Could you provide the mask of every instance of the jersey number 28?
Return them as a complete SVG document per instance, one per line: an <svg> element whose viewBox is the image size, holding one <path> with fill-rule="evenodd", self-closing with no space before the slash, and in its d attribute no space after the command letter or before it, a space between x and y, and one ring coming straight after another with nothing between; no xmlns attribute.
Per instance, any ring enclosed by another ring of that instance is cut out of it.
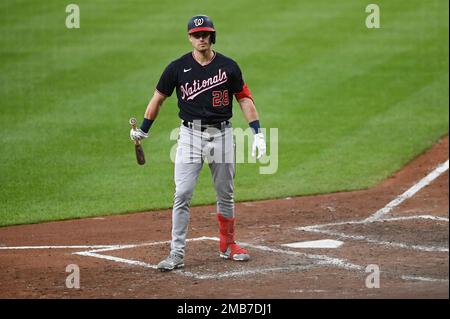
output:
<svg viewBox="0 0 450 319"><path fill-rule="evenodd" d="M228 90L224 90L222 91L214 91L212 92L213 100L212 102L214 107L224 106L228 106L229 104L229 99Z"/></svg>

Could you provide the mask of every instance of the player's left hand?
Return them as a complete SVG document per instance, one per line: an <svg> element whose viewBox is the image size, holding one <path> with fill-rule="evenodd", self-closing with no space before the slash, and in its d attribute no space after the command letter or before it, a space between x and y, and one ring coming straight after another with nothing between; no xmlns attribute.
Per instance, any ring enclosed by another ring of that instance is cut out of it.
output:
<svg viewBox="0 0 450 319"><path fill-rule="evenodd" d="M266 152L266 145L265 138L262 132L257 134L254 134L254 138L252 148L252 154L253 158L256 154L257 149L258 150L258 154L257 159L259 160Z"/></svg>

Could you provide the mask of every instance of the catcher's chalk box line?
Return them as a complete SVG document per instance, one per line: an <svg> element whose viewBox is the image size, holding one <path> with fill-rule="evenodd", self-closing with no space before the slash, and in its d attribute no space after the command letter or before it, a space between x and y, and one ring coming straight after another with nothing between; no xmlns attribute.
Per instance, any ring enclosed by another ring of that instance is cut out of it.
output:
<svg viewBox="0 0 450 319"><path fill-rule="evenodd" d="M233 271L223 272L211 275L209 274L201 274L180 270L173 271L173 272L184 276L191 277L198 279L216 279L249 275L258 274L264 274L269 272L280 271L287 271L296 269L300 269L304 270L312 268L314 266L300 266L295 266L280 267L268 268L257 268L237 271ZM157 269L157 265L151 264L136 260L123 258L107 255L99 254L91 252L79 252L74 254L108 260L119 263L124 263L130 265L136 266L140 266L146 268ZM199 238L195 238L191 240L199 240ZM166 242L159 242L162 243L168 243ZM156 242L151 244L157 244ZM208 239L202 238L204 240Z"/></svg>
<svg viewBox="0 0 450 319"><path fill-rule="evenodd" d="M0 250L21 250L44 249L42 250L49 249L94 249L88 252L97 252L113 250L118 250L138 247L145 246L157 245L165 243L170 243L170 241L165 241L163 242L156 242L136 244L130 244L124 245L120 244L108 245L59 245L49 246L51 245L43 246L18 246L4 247L0 246ZM196 240L209 239L209 237L201 237L193 239Z"/></svg>
<svg viewBox="0 0 450 319"><path fill-rule="evenodd" d="M319 266L332 266L349 270L357 270L361 271L365 268L360 265L356 265L342 259L321 255L315 255L292 251L272 248L264 246L241 243L244 246L271 252L282 253L290 255L307 257L319 261L314 265L306 265L302 266L294 265L286 267L258 268L247 270L222 272L214 275L204 274L199 274L178 270L173 272L189 277L193 277L197 279L217 279L255 274L265 274L270 272L283 271L306 270ZM156 269L156 265L149 264L144 262L107 255L99 254L97 252L127 249L145 246L152 246L170 243L170 241L162 241L149 243L126 245L95 245L85 246L81 245L67 246L29 246L7 247L0 247L6 249L76 249L85 248L87 249L98 248L94 250L72 253L78 255L92 257L147 268ZM405 280L422 281L429 281L448 282L448 279L441 279L402 275L401 278ZM220 239L213 237L200 237L189 239L187 241L210 240L218 241Z"/></svg>
<svg viewBox="0 0 450 319"><path fill-rule="evenodd" d="M371 222L381 218L388 213L394 208L401 204L405 200L413 196L423 188L428 185L443 173L449 169L449 160L448 160L441 164L437 167L430 173L417 183L405 192L386 205L386 206L376 212L371 216L364 221Z"/></svg>
<svg viewBox="0 0 450 319"><path fill-rule="evenodd" d="M282 271L306 270L314 267L331 266L352 270L364 270L363 266L353 264L345 260L322 255L316 255L292 251L239 242L240 245L268 252L282 253L293 256L304 257L314 260L311 265L293 265L281 267L244 269L237 271L230 271L213 274L201 274L179 270L173 272L188 277L193 277L197 279L217 279L242 276L253 274L265 274L271 272ZM103 248L94 250L72 253L78 255L103 259L119 263L123 263L135 266L140 266L146 268L157 269L156 265L151 264L136 260L117 257L98 253L115 250L135 248L145 246L152 246L171 243L169 241L163 241L159 242L155 242L132 245L125 245L114 247ZM206 237L202 237L187 239L187 241L197 241L208 240L219 241L219 238L213 237Z"/></svg>
<svg viewBox="0 0 450 319"><path fill-rule="evenodd" d="M449 281L448 279L442 279L432 278L417 276L409 276L405 275L400 277L402 278L400 279L407 280L423 281L430 282L441 282L445 283Z"/></svg>
<svg viewBox="0 0 450 319"><path fill-rule="evenodd" d="M306 270L322 266L328 266L340 268L348 270L364 271L365 266L355 264L343 259L322 255L304 253L290 250L279 249L270 247L239 242L243 246L268 252L281 253L293 256L306 257L316 261L311 265L292 265L283 267L263 268L258 268L236 271L228 271L215 274L200 274L179 269L173 272L187 277L192 277L199 280L210 279L217 279L257 274L264 274L272 272L302 270ZM98 258L120 263L123 263L135 266L140 266L146 268L157 269L156 265L150 264L140 261L96 253L115 250L114 246L90 251L73 253L73 254ZM401 275L400 278L404 280L413 281L442 282L448 282L449 279L433 278L409 275ZM162 241L160 242L144 243L142 244L117 246L118 250L146 246L152 246L171 243L168 241ZM209 240L218 241L219 239L215 237L206 237L202 237L187 239L187 241L194 241Z"/></svg>
<svg viewBox="0 0 450 319"><path fill-rule="evenodd" d="M449 169L449 162L448 158L445 162L437 166L433 171L423 178L402 194L397 197L382 208L367 218L362 220L353 220L341 222L321 224L299 227L295 228L298 230L303 230L307 231L312 229L319 228L349 224L360 224L369 223L380 219L399 205L404 201L414 195L423 188L428 185L434 180Z"/></svg>
<svg viewBox="0 0 450 319"><path fill-rule="evenodd" d="M242 245L250 248L257 249L262 251L278 253L282 253L290 255L306 257L311 259L315 259L320 260L319 264L327 264L347 269L363 269L363 266L356 265L342 259L337 258L333 258L323 255L310 254L287 250L268 247L269 246L255 245L247 243L240 242L238 243ZM108 255L98 254L99 252L114 251L123 249L127 249L140 247L147 246L154 246L164 244L169 244L171 241L161 241L159 242L143 243L141 244L114 246L103 248L82 252L77 252L72 254L101 258ZM188 242L195 241L210 240L215 241L219 241L219 238L215 237L209 237L204 236L200 237L187 239ZM128 259L118 258L122 260L122 262ZM134 264L134 260L129 260L132 261L130 264ZM108 257L117 258L112 256Z"/></svg>
<svg viewBox="0 0 450 319"><path fill-rule="evenodd" d="M353 240L363 241L379 245L392 247L396 248L409 249L428 252L449 252L449 249L447 247L435 246L430 246L416 245L410 244L391 241L382 241L371 238L366 236L358 235L351 235L341 232L334 231L330 230L313 228L309 228L309 229L305 231L324 234L334 236L341 238L345 238ZM384 222L390 220L379 220L375 222Z"/></svg>
<svg viewBox="0 0 450 319"><path fill-rule="evenodd" d="M254 274L262 274L277 271L283 271L304 270L318 266L331 266L353 270L364 270L363 266L353 264L343 259L329 257L324 255L316 255L286 250L273 248L265 246L248 244L248 243L239 242L241 245L267 252L281 253L289 255L309 258L318 261L312 266L303 266L293 265L285 267L261 268L257 268L238 271L232 271L224 272L213 275L203 274L199 274L183 271L175 271L185 276L194 277L197 279L216 279ZM170 241L155 242L124 245L88 245L84 246L80 245L68 246L30 246L0 247L0 248L5 249L91 249L86 251L72 253L76 255L99 258L115 262L148 268L156 269L156 265L149 264L141 261L117 257L98 253L102 252L113 251L148 246L153 246L170 243ZM219 241L219 238L202 236L202 237L187 239L187 241L197 241L208 240Z"/></svg>
<svg viewBox="0 0 450 319"><path fill-rule="evenodd" d="M423 215L391 218L381 219L384 216L407 199L410 198L437 178L449 169L449 159L439 165L430 173L415 184L402 194L397 197L382 208L367 218L362 220L357 220L333 223L321 224L309 226L298 227L294 229L310 232L319 233L355 240L364 241L385 246L431 252L449 252L448 247L414 245L403 243L381 241L364 236L358 236L320 228L351 224L367 224L375 222L395 221L417 219L429 219L448 222L450 219L429 215Z"/></svg>
<svg viewBox="0 0 450 319"><path fill-rule="evenodd" d="M120 245L71 245L63 246L59 245L61 246L21 246L1 247L0 245L0 250L13 250L44 249L96 249L109 248L113 248L120 247Z"/></svg>

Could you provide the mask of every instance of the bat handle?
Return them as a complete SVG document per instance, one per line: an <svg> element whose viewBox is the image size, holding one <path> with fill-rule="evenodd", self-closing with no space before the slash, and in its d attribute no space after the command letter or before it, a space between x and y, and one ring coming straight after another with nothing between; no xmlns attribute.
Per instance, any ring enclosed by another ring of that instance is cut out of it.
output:
<svg viewBox="0 0 450 319"><path fill-rule="evenodd" d="M133 117L129 119L129 123L134 131L135 130L136 130L137 121L136 118ZM140 145L140 141L139 140L135 140L137 141L134 141L136 145Z"/></svg>

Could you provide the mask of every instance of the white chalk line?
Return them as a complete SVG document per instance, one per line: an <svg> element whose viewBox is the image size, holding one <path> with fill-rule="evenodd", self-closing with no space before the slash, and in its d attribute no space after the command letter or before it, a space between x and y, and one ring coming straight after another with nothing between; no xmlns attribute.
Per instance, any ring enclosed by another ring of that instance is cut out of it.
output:
<svg viewBox="0 0 450 319"><path fill-rule="evenodd" d="M217 274L213 274L199 275L195 273L183 271L179 270L175 271L183 275L203 280L208 279L219 279L233 277L245 276L259 274L264 274L272 272L292 271L299 270L308 270L314 267L310 265L301 266L295 265L297 266L276 267L272 268L260 268L238 271L224 272Z"/></svg>
<svg viewBox="0 0 450 319"><path fill-rule="evenodd" d="M371 238L367 236L353 235L341 232L334 231L327 229L321 229L326 226L330 226L329 224L323 224L318 227L313 226L299 227L294 229L305 231L330 235L354 240L370 242L375 244L399 248L408 249L431 252L449 252L448 247L431 246L417 245L413 245L409 244L390 241L382 241ZM449 218L440 217L429 215L419 215L417 216L395 217L393 218L379 219L372 222L366 222L365 220L348 222L337 223L333 223L331 226L337 226L351 224L365 224L381 222L401 221L408 220L426 219L445 222L449 222Z"/></svg>
<svg viewBox="0 0 450 319"><path fill-rule="evenodd" d="M173 273L200 280L215 279L220 279L232 277L239 277L258 274L266 274L272 272L307 270L320 266L331 266L341 268L348 270L353 270L364 271L365 266L354 264L339 258L335 258L324 255L311 254L281 249L273 248L267 246L257 245L247 243L239 242L242 246L269 252L309 258L309 259L316 260L313 265L291 265L283 267L259 268L236 271L223 272L215 274L202 274L181 270L175 270ZM136 260L117 257L108 255L100 254L90 251L78 252L73 254L84 256L93 257L120 263L152 269L157 269L157 265L151 264ZM402 279L415 281L420 280L425 281L448 282L448 279L441 279L411 276L401 276ZM132 248L146 246L152 246L170 243L170 241L155 242L131 245L126 245L116 246L122 249ZM189 241L210 240L217 241L220 240L215 237L200 237L187 240Z"/></svg>
<svg viewBox="0 0 450 319"><path fill-rule="evenodd" d="M54 245L32 246L12 246L6 247L0 246L0 250L25 250L44 249L42 250L49 249L93 249L88 252L102 252L104 251L119 250L147 246L157 245L170 243L170 241L162 241L158 242L154 242L135 244L129 244L125 245L121 244L109 245ZM206 239L213 240L219 240L218 238L210 237L200 237L198 238L189 239L186 241L208 240Z"/></svg>
<svg viewBox="0 0 450 319"><path fill-rule="evenodd" d="M323 293L328 291L326 290L320 290L316 289L310 290L296 289L292 289L294 290L288 290L289 293Z"/></svg>
<svg viewBox="0 0 450 319"><path fill-rule="evenodd" d="M93 249L88 251L72 253L74 254L118 261L120 258L97 253L111 251L135 248L147 246L152 246L171 243L168 241L160 241L158 242L154 242L137 244L121 245L97 245L81 246L77 245L73 246L30 246L8 247L0 247L3 249L56 249ZM331 258L321 255L315 255L280 249L271 248L266 246L255 245L239 242L240 245L274 253L282 253L295 256L301 256L320 260L320 264L327 264L350 269L361 269L363 266L358 266L336 258ZM187 242L206 240L219 241L219 238L215 237L206 237L202 237L187 239ZM152 268L156 268L152 265L143 263L142 266ZM134 261L130 260L130 264L141 263L138 261Z"/></svg>
<svg viewBox="0 0 450 319"><path fill-rule="evenodd" d="M108 251L135 248L147 246L152 246L166 244L170 244L170 240L166 241L153 242L136 244L124 245L120 245L112 246L104 248L96 249L88 251L89 252L95 253ZM187 242L203 240L214 240L219 241L219 238L202 236L202 237L188 239L186 240Z"/></svg>
<svg viewBox="0 0 450 319"><path fill-rule="evenodd" d="M328 230L320 229L309 229L310 232L320 233L335 236L341 238L345 238L359 241L363 241L379 245L398 248L415 250L429 252L449 252L449 249L445 247L433 246L413 245L409 244L390 241L381 241L365 236L354 235L350 235L345 233Z"/></svg>
<svg viewBox="0 0 450 319"><path fill-rule="evenodd" d="M427 219L446 222L450 222L448 218L435 216L431 215L416 215L414 216L393 217L389 218L379 219L372 222L368 222L365 220L357 220L340 222L321 224L308 226L296 227L295 230L301 230L308 231L312 229L317 229L326 227L346 225L361 224L367 224L375 222L396 221L410 220L419 219Z"/></svg>
<svg viewBox="0 0 450 319"><path fill-rule="evenodd" d="M203 280L204 279L219 279L223 278L234 277L257 274L264 274L270 272L288 271L299 270L304 270L312 268L312 266L289 266L285 267L263 268L258 268L246 270L225 272L220 273L216 274L199 274L182 270L176 270L172 272L185 276ZM130 259L121 258L113 256L100 254L89 252L79 252L74 254L85 256L93 257L130 265L153 269L157 269L157 265L151 264L136 260Z"/></svg>
<svg viewBox="0 0 450 319"><path fill-rule="evenodd" d="M120 247L120 245L67 245L65 246L23 246L1 247L0 245L0 250L24 250L43 249L110 249L110 248L114 249L118 247Z"/></svg>
<svg viewBox="0 0 450 319"><path fill-rule="evenodd" d="M434 278L415 276L410 276L404 275L400 278L404 280L416 281L435 282L449 283L449 279L444 279Z"/></svg>
<svg viewBox="0 0 450 319"><path fill-rule="evenodd" d="M101 259L103 259L120 263L125 263L130 265L139 266L146 268L149 268L156 269L156 265L154 265L139 261L130 259L126 259L108 255L94 253L92 252L78 252L73 254L84 256L93 257Z"/></svg>
<svg viewBox="0 0 450 319"><path fill-rule="evenodd" d="M265 246L242 243L239 243L243 246L265 251L284 254L295 256L308 257L306 258L314 259L318 260L316 264L322 265L326 265L333 266L350 270L360 270L365 269L365 267L351 263L343 259L331 257L325 255L311 254L300 252L282 249L272 248Z"/></svg>
<svg viewBox="0 0 450 319"><path fill-rule="evenodd" d="M386 206L376 212L364 221L370 222L379 219L388 213L407 199L413 196L423 188L429 184L443 173L449 169L449 160L448 160L436 167L434 170L405 192L386 205Z"/></svg>
<svg viewBox="0 0 450 319"><path fill-rule="evenodd" d="M284 271L305 270L317 266L331 266L353 270L364 270L363 266L353 264L342 259L329 257L324 255L310 254L258 245L251 244L242 242L238 242L239 245L263 251L300 257L305 257L313 260L313 265L290 265L283 267L259 268L236 271L217 273L219 274L201 274L179 270L173 272L198 279L216 279L243 276L253 274L264 274L269 272ZM130 245L126 245L104 248L88 251L72 253L78 255L98 258L120 263L147 268L156 269L157 265L151 264L136 260L117 257L98 253L115 250L135 248L145 246L152 246L171 243L168 241L162 241L160 242L155 242ZM218 237L206 237L202 237L187 239L187 241L199 241L206 240L219 241Z"/></svg>
<svg viewBox="0 0 450 319"><path fill-rule="evenodd" d="M388 213L407 199L411 197L423 188L430 184L434 180L449 169L449 159L439 165L430 173L415 184L405 192L390 202L384 207L365 219L314 225L294 228L296 229L310 232L321 233L338 237L364 241L381 245L409 249L431 252L444 252L448 253L449 249L445 247L415 245L411 245L403 243L380 241L363 236L350 235L321 228L344 225L359 224L367 224L375 222L382 222L399 221L421 219L426 219L444 222L449 222L448 218L429 215L408 216L400 217L382 218ZM448 279L440 279L424 277L402 275L401 278L405 280L441 282L448 282Z"/></svg>
<svg viewBox="0 0 450 319"><path fill-rule="evenodd" d="M401 221L405 220L424 219L428 219L432 220L445 222L449 222L449 218L441 217L430 215L418 215L416 216L411 216L395 217L382 219L376 220L381 222L386 221Z"/></svg>
<svg viewBox="0 0 450 319"><path fill-rule="evenodd" d="M383 219L382 217L384 216L407 199L410 198L423 188L428 185L434 180L449 169L449 159L436 167L433 171L416 183L405 192L398 196L384 207L365 219L332 223L314 225L310 226L297 227L295 229L299 230L336 236L343 238L363 241L386 246L423 251L436 252L449 252L448 247L429 246L419 245L412 245L404 243L381 241L364 236L351 235L344 233L324 229L322 231L321 228L344 225L361 224L367 224L375 222L382 222L397 221L419 219L427 219L439 221L449 222L448 218L426 215L400 217L388 218Z"/></svg>

